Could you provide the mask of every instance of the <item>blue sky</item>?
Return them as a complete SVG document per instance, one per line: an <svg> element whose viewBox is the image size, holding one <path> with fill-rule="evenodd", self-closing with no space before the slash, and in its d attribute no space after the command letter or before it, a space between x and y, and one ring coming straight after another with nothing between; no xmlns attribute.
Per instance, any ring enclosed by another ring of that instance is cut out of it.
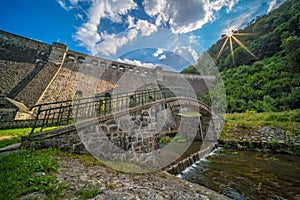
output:
<svg viewBox="0 0 300 200"><path fill-rule="evenodd" d="M50 44L57 41L66 44L72 50L113 60L150 67L158 65L171 66L176 72L190 64L194 64L203 51L207 49L220 38L221 34L234 29L242 28L257 16L264 15L279 6L284 0L2 0L0 10L0 29L6 31Z"/></svg>

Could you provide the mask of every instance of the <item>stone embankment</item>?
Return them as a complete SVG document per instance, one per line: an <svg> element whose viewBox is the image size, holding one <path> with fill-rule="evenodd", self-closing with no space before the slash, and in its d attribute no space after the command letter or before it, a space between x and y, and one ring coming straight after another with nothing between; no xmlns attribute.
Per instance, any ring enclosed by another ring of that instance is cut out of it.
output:
<svg viewBox="0 0 300 200"><path fill-rule="evenodd" d="M241 129L237 127L232 128L231 132L226 133L226 140L223 136L219 141L219 145L249 149L250 148L265 148L272 149L278 151L292 153L300 156L300 140L299 136L289 134L285 131L278 128L273 128L266 126L262 127L258 127L251 130L247 130Z"/></svg>

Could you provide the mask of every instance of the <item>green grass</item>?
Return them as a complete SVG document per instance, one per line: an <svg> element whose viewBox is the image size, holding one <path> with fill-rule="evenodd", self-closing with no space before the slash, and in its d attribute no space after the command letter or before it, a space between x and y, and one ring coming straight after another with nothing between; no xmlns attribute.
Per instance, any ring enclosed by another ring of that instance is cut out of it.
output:
<svg viewBox="0 0 300 200"><path fill-rule="evenodd" d="M30 150L23 150L20 152L11 154L4 157L0 157L0 199L17 199L23 196L37 192L41 194L46 195L46 199L57 199L57 197L61 196L63 190L66 186L67 183L59 182L54 175L54 173L58 168L57 151L53 149L45 149L43 150L34 151Z"/></svg>
<svg viewBox="0 0 300 200"><path fill-rule="evenodd" d="M92 198L98 195L99 193L100 192L96 189L83 189L76 191L76 193L75 194L80 196L79 200L83 200Z"/></svg>
<svg viewBox="0 0 300 200"><path fill-rule="evenodd" d="M30 127L26 128L20 128L10 129L0 130L0 148L2 148L9 145L17 143L21 141L21 137L24 136L28 136L31 131L32 128ZM58 127L48 127L43 129L44 130L50 130ZM40 129L38 128L33 132L35 133L39 132Z"/></svg>
<svg viewBox="0 0 300 200"><path fill-rule="evenodd" d="M12 129L0 130L0 148L16 143L20 142L22 136L26 136L30 134L31 128L15 128L17 129Z"/></svg>
<svg viewBox="0 0 300 200"><path fill-rule="evenodd" d="M262 127L264 126L268 126L272 128L277 128L281 129L285 131L291 135L300 135L300 109L296 109L298 110L293 110L281 112L271 112L259 113L251 112L241 113L225 114L225 123L221 134L219 139L227 139L228 133L237 132L241 134L245 133L246 134L252 131L256 128Z"/></svg>

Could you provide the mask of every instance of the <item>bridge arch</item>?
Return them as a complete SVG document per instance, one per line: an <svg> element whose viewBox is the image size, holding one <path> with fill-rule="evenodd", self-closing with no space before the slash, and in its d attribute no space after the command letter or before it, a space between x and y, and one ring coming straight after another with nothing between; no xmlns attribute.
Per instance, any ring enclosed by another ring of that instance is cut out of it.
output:
<svg viewBox="0 0 300 200"><path fill-rule="evenodd" d="M55 104L41 105L38 109L39 114L44 125L48 125L48 119L51 119L51 112L58 114L54 121L58 124L62 124L67 121L66 117L72 115L76 123L62 128L31 135L26 141L23 141L23 146L32 146L39 148L53 146L60 149L80 153L90 153L98 158L107 158L111 160L136 162L140 165L145 166L158 162L165 167L170 163L166 162L169 158L163 157L167 160L161 160L160 152L164 154L159 144L159 138L161 134L167 134L171 131L175 132L186 138L187 142L186 147L195 140L199 140L204 141L208 138L211 144L211 138L216 142L217 137L209 135L218 132L213 129L219 126L220 118L214 114L208 106L198 100L186 97L177 97L169 93L165 97L161 89L155 89L153 90L136 91L135 93L121 94L117 97L113 95L109 97L105 96L94 97L91 99L84 98L75 100L72 105L70 102L58 102L56 107L45 109L44 106L52 106ZM136 103L133 107L129 106L129 97L136 94ZM181 155L177 155L171 159L176 160ZM149 94L156 98L150 98Z"/></svg>

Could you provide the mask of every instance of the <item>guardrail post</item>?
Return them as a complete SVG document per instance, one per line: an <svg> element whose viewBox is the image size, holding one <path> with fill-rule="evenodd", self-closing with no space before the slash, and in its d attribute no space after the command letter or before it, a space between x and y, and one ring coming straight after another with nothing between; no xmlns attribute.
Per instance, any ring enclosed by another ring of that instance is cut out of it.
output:
<svg viewBox="0 0 300 200"><path fill-rule="evenodd" d="M76 100L78 101L76 105L76 110L75 119L74 119L76 123L77 120L80 107L80 99Z"/></svg>
<svg viewBox="0 0 300 200"><path fill-rule="evenodd" d="M71 105L68 105L68 109L67 120L67 124L69 124L69 122L71 114Z"/></svg>
<svg viewBox="0 0 300 200"><path fill-rule="evenodd" d="M36 116L32 127L31 131L29 135L30 137L34 132L34 131L37 126L37 124L40 112L41 106L41 104L38 108Z"/></svg>
<svg viewBox="0 0 300 200"><path fill-rule="evenodd" d="M64 110L62 106L62 105L61 103L59 110L58 116L56 124L58 126L60 126L62 115L62 114Z"/></svg>
<svg viewBox="0 0 300 200"><path fill-rule="evenodd" d="M110 112L111 102L111 97L110 93L105 93L105 104L104 108L105 106L104 115L105 115Z"/></svg>

